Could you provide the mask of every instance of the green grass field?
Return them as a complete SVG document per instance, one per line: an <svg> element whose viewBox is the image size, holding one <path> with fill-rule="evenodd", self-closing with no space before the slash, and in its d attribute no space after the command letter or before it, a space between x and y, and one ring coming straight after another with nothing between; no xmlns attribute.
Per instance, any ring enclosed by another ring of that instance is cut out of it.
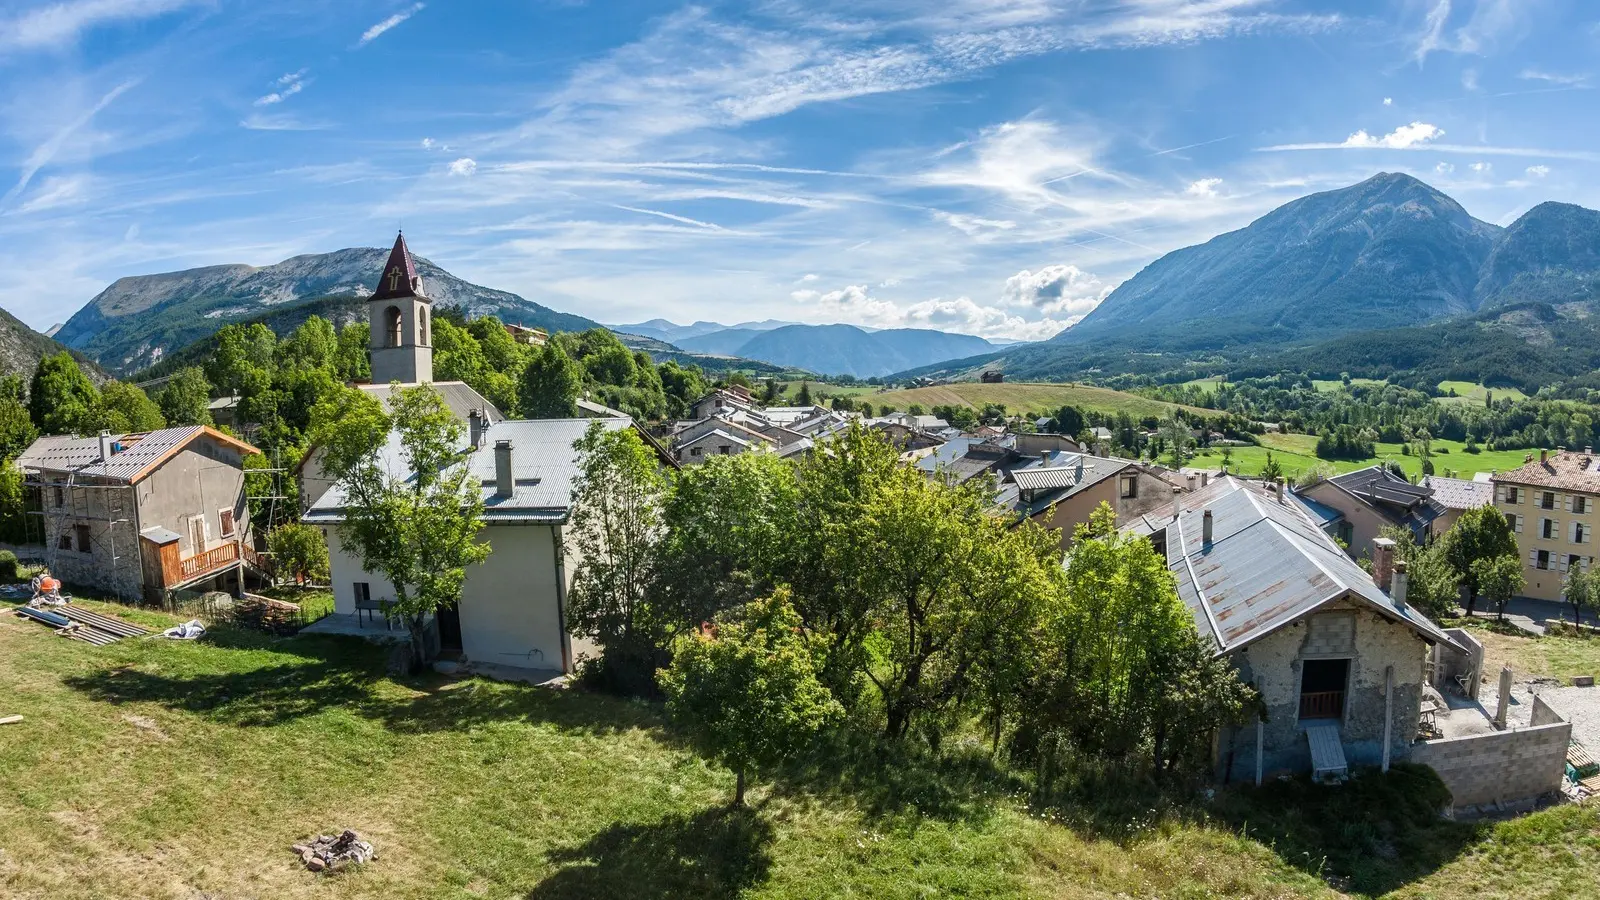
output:
<svg viewBox="0 0 1600 900"><path fill-rule="evenodd" d="M1526 399L1526 395L1515 387L1489 388L1480 383L1460 381L1441 381L1438 386L1439 393L1447 395L1453 391L1456 396L1443 396L1438 398L1440 402L1451 403L1469 403L1475 405L1484 405L1491 393L1497 398L1508 398L1514 400Z"/></svg>
<svg viewBox="0 0 1600 900"><path fill-rule="evenodd" d="M1377 455L1364 460L1320 460L1315 455L1316 437L1311 435L1269 433L1259 437L1262 447L1232 447L1230 471L1249 476L1258 474L1264 466L1269 452L1282 468L1287 478L1291 479L1321 463L1327 463L1340 473L1367 467L1383 461L1394 460L1413 480L1421 475L1420 458L1402 453L1402 444L1377 443ZM1504 471L1522 466L1528 450L1482 451L1476 454L1465 453L1463 442L1437 440L1432 443L1435 473L1470 479L1475 473ZM1189 464L1202 467L1214 467L1222 465L1222 451L1217 449L1202 452Z"/></svg>
<svg viewBox="0 0 1600 900"><path fill-rule="evenodd" d="M1065 404L1112 414L1126 412L1137 419L1164 416L1177 405L1115 390L1074 383L1000 383L960 382L946 385L894 391L863 398L877 405L890 404L901 411L917 403L928 409L938 405L963 405L978 408L990 403L1002 404L1011 413L1051 414ZM1215 416L1216 411L1185 407L1198 415Z"/></svg>
<svg viewBox="0 0 1600 900"><path fill-rule="evenodd" d="M1320 379L1314 379L1312 383L1315 390L1326 393L1341 390L1344 386L1343 382L1337 379L1326 380ZM1380 386L1386 383L1381 380L1366 378L1351 378L1350 386Z"/></svg>
<svg viewBox="0 0 1600 900"><path fill-rule="evenodd" d="M385 676L382 649L342 638L271 638L219 629L200 643L131 638L105 648L69 641L5 612L0 619L0 714L25 717L0 732L0 896L30 900L196 900L201 897L344 898L771 898L1325 898L1387 895L1445 900L1514 897L1523 900L1578 896L1600 876L1600 808L1563 807L1490 827L1447 822L1432 814L1391 822L1385 798L1414 776L1359 779L1360 791L1289 783L1259 794L1234 788L1193 809L1120 796L1031 810L1018 791L965 765L881 766L881 754L833 755L809 777L757 780L749 812L726 810L734 776L692 753L664 727L658 707L588 693L438 676L397 679ZM349 827L375 842L380 857L359 870L325 878L305 871L288 846L308 836ZM90 605L157 628L171 617ZM1137 814L1114 821L1095 813L1097 803ZM1337 894L1319 876L1344 878Z"/></svg>

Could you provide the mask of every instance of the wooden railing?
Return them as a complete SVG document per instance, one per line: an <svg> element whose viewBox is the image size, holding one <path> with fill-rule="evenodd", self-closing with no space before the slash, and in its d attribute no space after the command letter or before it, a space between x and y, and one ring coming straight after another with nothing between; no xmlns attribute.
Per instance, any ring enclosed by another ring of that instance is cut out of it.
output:
<svg viewBox="0 0 1600 900"><path fill-rule="evenodd" d="M239 560L239 545L235 542L229 542L209 550L180 560L177 581L181 583L227 567Z"/></svg>
<svg viewBox="0 0 1600 900"><path fill-rule="evenodd" d="M272 558L264 555L247 545L241 545L245 562L258 571L270 577L274 574Z"/></svg>
<svg viewBox="0 0 1600 900"><path fill-rule="evenodd" d="M1303 692L1300 697L1299 719L1336 719L1342 717L1345 695L1345 691Z"/></svg>

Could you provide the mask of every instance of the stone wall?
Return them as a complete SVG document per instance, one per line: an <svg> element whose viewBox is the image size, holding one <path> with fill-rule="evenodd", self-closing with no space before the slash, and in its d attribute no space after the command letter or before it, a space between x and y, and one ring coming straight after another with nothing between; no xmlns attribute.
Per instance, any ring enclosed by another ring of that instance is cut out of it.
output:
<svg viewBox="0 0 1600 900"><path fill-rule="evenodd" d="M1570 723L1559 722L1473 736L1425 742L1412 748L1411 761L1431 766L1450 790L1455 808L1528 801L1559 791L1565 774L1565 759L1571 731ZM1538 716L1540 703L1536 701L1534 713Z"/></svg>
<svg viewBox="0 0 1600 900"><path fill-rule="evenodd" d="M1261 681L1268 717L1263 729L1263 772L1310 770L1310 753L1304 730L1299 721L1300 677L1305 659L1349 659L1351 669L1339 734L1350 765L1378 765L1382 763L1385 714L1385 671L1392 666L1394 671L1390 749L1391 759L1404 759L1417 733L1428 645L1408 626L1390 621L1363 605L1341 600L1272 633L1232 656L1241 678L1249 683ZM1220 749L1218 776L1226 780L1252 780L1255 772L1256 728L1249 726L1233 731Z"/></svg>

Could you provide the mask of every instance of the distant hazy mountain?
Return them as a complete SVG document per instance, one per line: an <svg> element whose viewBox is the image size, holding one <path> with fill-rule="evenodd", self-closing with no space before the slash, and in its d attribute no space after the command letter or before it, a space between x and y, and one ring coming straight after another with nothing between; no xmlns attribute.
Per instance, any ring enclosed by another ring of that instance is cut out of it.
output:
<svg viewBox="0 0 1600 900"><path fill-rule="evenodd" d="M1171 370L1186 360L1213 356L1273 358L1280 351L1350 337L1331 350L1295 359L1347 359L1362 343L1361 334L1385 328L1382 347L1422 338L1393 330L1476 315L1479 329L1549 344L1551 317L1565 321L1600 313L1600 212L1554 201L1536 206L1505 229L1473 218L1451 198L1411 176L1384 173L1347 188L1311 195L1286 204L1241 229L1165 255L1124 283L1078 325L1045 342L925 367L906 374L969 374L985 367L998 367L1019 378L1069 378L1082 373ZM1459 340L1466 332L1448 332L1456 337L1438 353L1430 351L1427 367L1448 368L1453 358L1476 369L1486 347ZM1564 357L1541 371L1560 372L1582 355Z"/></svg>
<svg viewBox="0 0 1600 900"><path fill-rule="evenodd" d="M758 322L747 322L730 326L708 321L697 321L689 325L678 325L666 319L656 318L645 322L610 326L615 331L649 337L676 344L684 340L714 333L735 329L747 331L764 331L796 323L770 319Z"/></svg>
<svg viewBox="0 0 1600 900"><path fill-rule="evenodd" d="M353 248L328 253L298 256L270 266L226 265L119 279L72 316L57 333L57 340L92 357L112 372L130 372L154 363L164 354L186 346L231 322L253 318L276 308L285 308L332 296L365 297L371 293L389 249ZM598 325L583 317L558 312L514 294L467 283L421 257L415 259L427 293L437 305L457 307L474 316L494 314L509 323L556 330L584 330Z"/></svg>
<svg viewBox="0 0 1600 900"><path fill-rule="evenodd" d="M733 328L675 342L682 349L754 359L830 375L877 376L960 356L966 356L992 349L988 341L978 337L920 329L887 329L870 332L852 325L809 325L793 324L767 330Z"/></svg>

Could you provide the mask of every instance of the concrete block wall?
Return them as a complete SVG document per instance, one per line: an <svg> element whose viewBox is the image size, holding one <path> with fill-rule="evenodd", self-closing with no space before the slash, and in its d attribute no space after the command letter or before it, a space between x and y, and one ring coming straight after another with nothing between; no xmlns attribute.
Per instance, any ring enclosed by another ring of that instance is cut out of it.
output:
<svg viewBox="0 0 1600 900"><path fill-rule="evenodd" d="M1532 707L1530 725L1539 726L1559 723L1564 721L1562 717L1540 697L1535 696Z"/></svg>
<svg viewBox="0 0 1600 900"><path fill-rule="evenodd" d="M1434 687L1442 693L1453 693L1458 690L1454 680L1457 675L1466 676L1468 684L1468 697L1478 700L1484 654L1483 644L1463 628L1446 629L1446 634L1468 651L1464 654L1440 643L1434 647Z"/></svg>
<svg viewBox="0 0 1600 900"><path fill-rule="evenodd" d="M1564 778L1566 754L1571 732L1571 724L1559 722L1481 735L1425 742L1412 747L1410 761L1431 766L1451 792L1455 807L1516 802L1536 798L1558 791Z"/></svg>

